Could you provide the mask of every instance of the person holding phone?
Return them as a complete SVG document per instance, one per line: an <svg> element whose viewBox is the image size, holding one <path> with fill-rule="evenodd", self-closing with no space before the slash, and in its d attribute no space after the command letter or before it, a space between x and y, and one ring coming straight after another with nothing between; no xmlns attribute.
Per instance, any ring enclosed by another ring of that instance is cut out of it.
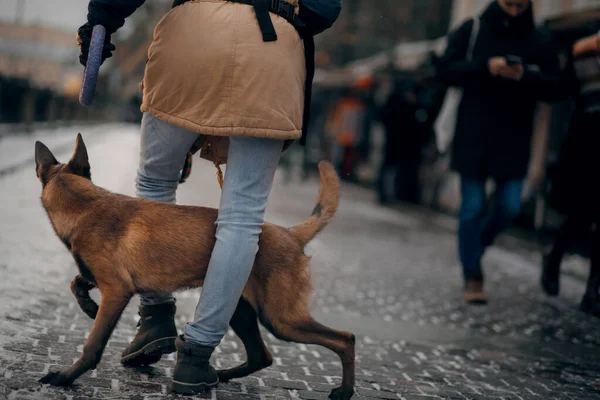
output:
<svg viewBox="0 0 600 400"><path fill-rule="evenodd" d="M535 111L538 102L551 98L557 84L560 70L557 55L546 36L535 27L532 0L495 0L479 17L479 29L474 31L475 19L468 20L450 34L447 48L438 65L438 75L447 85L462 87L463 95L459 106L452 150L452 168L460 174L462 203L459 216L458 248L463 271L465 300L470 303L486 303L487 298L483 290L484 279L481 262L484 251L520 212L524 178L528 173ZM494 180L496 189L492 205L488 210L484 183L490 178ZM472 33L475 37L472 56L469 60L467 53ZM542 175L539 170L535 180L540 184Z"/></svg>

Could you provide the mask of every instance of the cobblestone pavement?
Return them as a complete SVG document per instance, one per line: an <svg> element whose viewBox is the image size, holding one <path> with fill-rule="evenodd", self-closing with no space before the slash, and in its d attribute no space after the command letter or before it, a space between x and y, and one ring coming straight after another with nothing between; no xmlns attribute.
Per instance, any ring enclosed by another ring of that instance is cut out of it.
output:
<svg viewBox="0 0 600 400"><path fill-rule="evenodd" d="M542 294L538 284L538 255L528 250L516 251L494 246L486 255L485 264L491 301L487 307L465 307L460 298L460 275L456 257L453 219L409 208L392 210L376 206L372 194L356 187L343 187L341 209L331 225L309 246L315 289L313 307L315 318L331 326L352 331L357 335L357 370L356 399L600 399L600 321L582 314L576 309L585 284L569 276L563 278L560 298L549 299ZM69 281L77 272L70 256L53 232L39 202L41 188L35 177L32 164L0 176L0 399L180 399L169 392L169 381L175 360L172 354L153 367L142 369L126 369L119 364L120 353L135 333L137 300L131 303L116 330L97 369L81 377L71 389L53 388L36 383L48 371L69 366L79 355L92 322L79 310L69 290ZM251 376L222 385L201 398L224 399L324 399L341 380L341 366L337 357L323 348L282 342L264 332L265 339L274 356L274 366ZM106 132L83 132L89 150L94 182L111 190L132 195L138 150L136 129L112 127ZM288 226L306 218L316 197L317 183L286 182L278 175L266 219ZM181 203L217 206L219 191L211 164L196 159L190 180L180 188L178 199ZM230 367L244 361L243 345L230 332L214 354L213 363L218 367ZM198 290L178 294L178 326L180 330L192 315L198 296ZM57 151L58 159L65 161L72 149ZM0 140L0 159L5 154ZM33 154L33 139L27 144Z"/></svg>

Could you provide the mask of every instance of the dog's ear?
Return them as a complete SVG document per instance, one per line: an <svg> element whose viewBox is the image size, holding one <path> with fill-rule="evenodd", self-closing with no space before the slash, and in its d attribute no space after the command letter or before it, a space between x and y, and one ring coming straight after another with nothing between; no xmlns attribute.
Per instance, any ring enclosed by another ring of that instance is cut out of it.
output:
<svg viewBox="0 0 600 400"><path fill-rule="evenodd" d="M72 157L68 164L68 167L71 172L75 174L86 178L91 179L90 167L87 150L85 145L81 134L79 133L77 136L75 149Z"/></svg>
<svg viewBox="0 0 600 400"><path fill-rule="evenodd" d="M36 174L38 178L45 176L51 166L59 164L59 163L54 156L50 150L40 141L35 141L35 154L36 170Z"/></svg>

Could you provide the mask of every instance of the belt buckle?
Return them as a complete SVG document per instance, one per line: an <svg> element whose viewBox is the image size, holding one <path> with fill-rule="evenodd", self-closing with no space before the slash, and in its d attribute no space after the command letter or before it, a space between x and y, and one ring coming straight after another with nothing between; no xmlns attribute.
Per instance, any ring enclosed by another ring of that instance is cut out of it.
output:
<svg viewBox="0 0 600 400"><path fill-rule="evenodd" d="M283 0L270 0L271 6L271 11L289 21L291 20L295 13L295 8L292 4L287 2Z"/></svg>

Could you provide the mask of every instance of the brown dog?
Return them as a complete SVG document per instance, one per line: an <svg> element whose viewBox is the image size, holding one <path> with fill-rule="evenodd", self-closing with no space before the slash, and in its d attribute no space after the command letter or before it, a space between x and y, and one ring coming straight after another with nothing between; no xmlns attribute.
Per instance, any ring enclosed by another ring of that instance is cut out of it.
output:
<svg viewBox="0 0 600 400"><path fill-rule="evenodd" d="M215 222L218 210L202 207L182 206L135 198L109 192L92 184L87 153L82 137L78 135L74 154L67 164L59 163L48 148L39 141L35 144L36 173L42 184L42 202L57 235L72 253L80 272L72 281L71 288L84 312L95 320L79 360L66 371L49 373L39 381L55 385L70 385L77 377L98 365L106 344L124 309L135 293L169 292L201 286L215 241ZM247 362L237 367L219 372L220 381L242 377L271 365L272 357L261 338L257 319L278 339L324 346L340 356L343 367L343 384L332 391L330 397L334 399L348 399L353 395L355 351L355 339L353 334L328 328L313 320L309 312L309 296L311 289L309 259L304 253L304 248L328 223L335 213L339 198L339 178L330 164L323 162L319 164L321 176L321 187L314 212L305 222L290 228L286 228L266 223L260 236L259 249L251 274L230 324L245 346L247 353ZM100 307L96 305L87 292L95 286L101 291Z"/></svg>

